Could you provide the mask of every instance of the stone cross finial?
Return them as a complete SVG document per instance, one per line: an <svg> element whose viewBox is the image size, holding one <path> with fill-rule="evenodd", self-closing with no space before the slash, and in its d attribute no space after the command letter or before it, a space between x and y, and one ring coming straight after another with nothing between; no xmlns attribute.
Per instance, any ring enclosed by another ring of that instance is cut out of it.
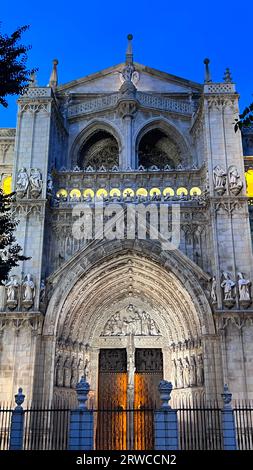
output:
<svg viewBox="0 0 253 470"><path fill-rule="evenodd" d="M167 408L168 410L171 408L168 402L170 401L171 397L171 393L173 388L172 383L165 380L161 380L163 381L160 381L158 389L160 393L160 397L162 402L161 408L166 410Z"/></svg>
<svg viewBox="0 0 253 470"><path fill-rule="evenodd" d="M21 387L20 389L19 387L18 392L15 396L15 402L17 406L16 405L15 410L19 409L21 410L23 409L21 405L23 404L25 397L25 395L21 392L23 391Z"/></svg>
<svg viewBox="0 0 253 470"><path fill-rule="evenodd" d="M212 81L211 78L210 67L209 69L210 60L207 58L204 59L205 69L205 83L208 83Z"/></svg>
<svg viewBox="0 0 253 470"><path fill-rule="evenodd" d="M232 78L231 73L229 68L226 68L225 71L223 79L225 83L232 83Z"/></svg>
<svg viewBox="0 0 253 470"><path fill-rule="evenodd" d="M87 405L86 401L88 400L88 394L90 390L90 386L88 382L86 382L86 378L83 376L82 376L79 383L76 386L77 399L79 403L79 409L83 409L83 410L87 409Z"/></svg>
<svg viewBox="0 0 253 470"><path fill-rule="evenodd" d="M128 40L128 44L126 54L126 63L128 64L132 64L133 62L133 57L132 42L133 36L132 34L128 34L127 38Z"/></svg>
<svg viewBox="0 0 253 470"><path fill-rule="evenodd" d="M224 403L224 408L226 409L230 409L231 407L232 395L233 394L229 392L228 386L226 383L224 386L224 391L221 395L222 398Z"/></svg>
<svg viewBox="0 0 253 470"><path fill-rule="evenodd" d="M50 87L55 88L57 87L58 83L58 74L57 69L58 61L59 60L55 59L53 61L53 67L50 78L49 85Z"/></svg>

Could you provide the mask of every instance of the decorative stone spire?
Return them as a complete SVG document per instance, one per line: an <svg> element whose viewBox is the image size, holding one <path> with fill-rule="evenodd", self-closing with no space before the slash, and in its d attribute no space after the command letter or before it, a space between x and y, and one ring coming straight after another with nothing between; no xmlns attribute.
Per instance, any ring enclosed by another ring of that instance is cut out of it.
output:
<svg viewBox="0 0 253 470"><path fill-rule="evenodd" d="M225 71L223 79L225 83L232 83L232 76L229 68L226 68Z"/></svg>
<svg viewBox="0 0 253 470"><path fill-rule="evenodd" d="M53 61L53 67L50 78L49 85L49 86L53 88L53 89L57 87L58 83L58 74L57 69L58 61L59 60L55 59Z"/></svg>
<svg viewBox="0 0 253 470"><path fill-rule="evenodd" d="M28 87L30 88L34 87L38 87L37 79L35 70L34 73L33 71L30 75L30 81Z"/></svg>
<svg viewBox="0 0 253 470"><path fill-rule="evenodd" d="M207 58L204 59L205 69L205 83L208 83L212 81L211 79L211 75L209 67L210 60Z"/></svg>
<svg viewBox="0 0 253 470"><path fill-rule="evenodd" d="M132 44L133 36L132 34L128 34L127 38L128 40L128 44L126 54L126 64L133 64L133 55Z"/></svg>

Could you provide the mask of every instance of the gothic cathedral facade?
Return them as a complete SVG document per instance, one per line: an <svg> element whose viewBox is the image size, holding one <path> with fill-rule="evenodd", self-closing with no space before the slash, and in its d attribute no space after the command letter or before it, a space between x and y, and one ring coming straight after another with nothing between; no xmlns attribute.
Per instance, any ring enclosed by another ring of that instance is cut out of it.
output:
<svg viewBox="0 0 253 470"><path fill-rule="evenodd" d="M91 386L91 399L96 407L103 398L125 394L126 400L134 400L162 378L173 382L173 400L198 397L217 398L227 383L235 398L253 399L253 308L251 290L253 272L249 201L245 176L245 162L250 168L250 155L244 159L241 132L234 132L234 122L238 112L238 95L228 69L222 82L211 81L208 60L205 60L205 82L200 84L133 62L132 39L129 35L126 62L63 85L58 84L56 59L48 86L39 86L34 78L26 93L18 98L17 129L0 129L0 165L2 186L7 192L12 177L12 187L16 192L13 210L19 221L16 237L28 259L12 272L6 285L0 287L0 400L11 401L18 387L22 387L28 400L52 399L59 396L71 401L77 381L85 374ZM244 153L249 153L250 133L245 136Z"/></svg>

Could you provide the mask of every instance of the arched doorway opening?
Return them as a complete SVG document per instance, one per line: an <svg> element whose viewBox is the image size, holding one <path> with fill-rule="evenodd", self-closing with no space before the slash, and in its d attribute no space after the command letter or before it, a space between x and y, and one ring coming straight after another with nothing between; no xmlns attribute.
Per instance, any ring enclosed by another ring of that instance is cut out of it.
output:
<svg viewBox="0 0 253 470"><path fill-rule="evenodd" d="M109 405L128 408L157 406L157 386L160 379L164 378L172 381L174 386L173 397L174 402L185 397L194 396L215 390L216 385L209 376L209 365L214 359L205 355L206 347L205 336L214 335L213 319L209 305L199 281L201 275L203 283L208 277L193 263L176 250L167 254L159 250L157 244L155 251L153 242L135 240L124 246L124 241L120 241L97 243L75 256L64 274L64 265L54 279L56 288L49 305L44 328L45 335L51 330L55 339L55 355L52 359L51 374L47 373L48 381L54 375L54 384L50 383L52 394L64 396L70 400L75 395L74 384L84 372L91 386L90 405L97 409L105 404L104 390L113 390L112 399ZM107 385L101 381L103 373L108 375ZM99 433L99 419L95 424ZM111 365L106 357L113 358Z"/></svg>
<svg viewBox="0 0 253 470"><path fill-rule="evenodd" d="M91 167L95 170L98 170L103 167L109 170L115 166L119 166L119 149L117 141L115 137L111 133L106 130L102 129L96 129L84 142L79 151L78 158L78 166L83 169Z"/></svg>

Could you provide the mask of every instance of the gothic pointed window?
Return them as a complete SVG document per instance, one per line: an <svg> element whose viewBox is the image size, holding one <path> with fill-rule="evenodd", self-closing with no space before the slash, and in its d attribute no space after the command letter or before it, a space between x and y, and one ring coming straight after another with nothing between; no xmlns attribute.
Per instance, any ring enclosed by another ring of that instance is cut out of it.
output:
<svg viewBox="0 0 253 470"><path fill-rule="evenodd" d="M164 169L167 166L174 168L181 162L181 157L180 150L176 143L162 131L159 129L152 129L144 135L140 141L138 151L138 165L141 165L146 168L156 167L160 169Z"/></svg>
<svg viewBox="0 0 253 470"><path fill-rule="evenodd" d="M91 167L95 170L99 170L99 168L103 167L110 171L114 166L119 166L119 151L118 144L114 136L108 132L103 130L98 130L87 139L84 143L79 153L79 166L84 169Z"/></svg>

